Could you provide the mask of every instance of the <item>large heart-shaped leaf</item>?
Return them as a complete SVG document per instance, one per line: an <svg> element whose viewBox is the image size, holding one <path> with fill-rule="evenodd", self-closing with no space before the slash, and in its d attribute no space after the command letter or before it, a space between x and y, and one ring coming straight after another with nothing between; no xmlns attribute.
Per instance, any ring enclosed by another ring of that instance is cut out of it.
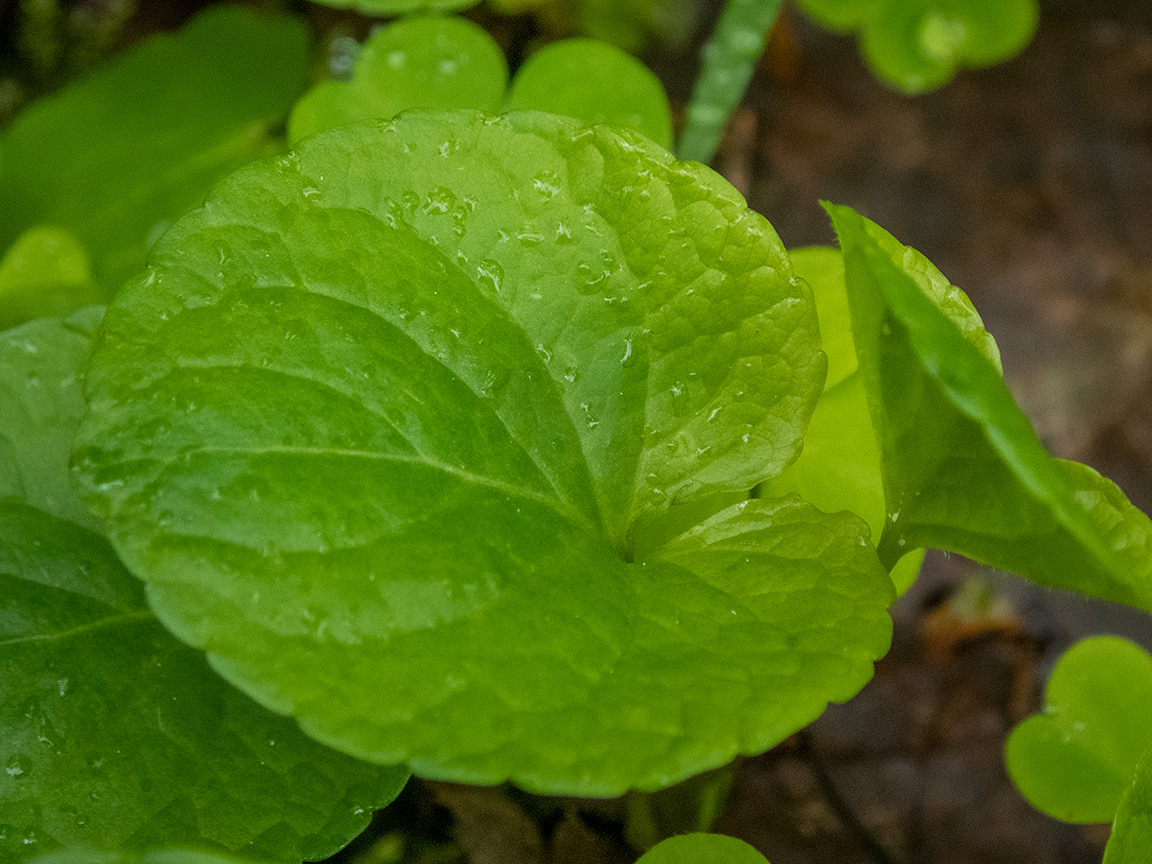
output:
<svg viewBox="0 0 1152 864"><path fill-rule="evenodd" d="M823 515L797 499L708 507L673 540L636 551L637 530L656 536L675 508L746 492L793 460L825 373L810 292L794 279L776 234L727 184L703 166L678 162L641 136L538 113L409 112L390 122L354 124L306 139L295 155L241 169L157 245L151 267L111 306L89 378L91 407L75 452L82 484L161 619L187 642L206 648L216 669L274 710L293 713L311 735L367 759L408 762L426 776L484 783L510 778L533 789L601 795L661 785L775 743L863 685L889 641L891 588L856 517Z"/></svg>
<svg viewBox="0 0 1152 864"><path fill-rule="evenodd" d="M996 364L996 350L959 290L940 285L922 266L923 258L900 246L891 236L850 209L829 205L845 258L855 344L879 447L888 519L879 546L882 560L890 564L917 547L946 549L1046 584L1152 610L1152 523L1112 483L1084 465L1050 458L1006 387Z"/></svg>
<svg viewBox="0 0 1152 864"><path fill-rule="evenodd" d="M140 583L123 568L105 539L90 528L90 517L73 519L80 507L67 485L67 450L84 406L78 380L87 361L98 310L89 310L65 322L43 319L0 334L0 477L15 478L0 494L0 754L0 860L11 861L66 845L135 852L175 844L205 844L287 864L331 855L365 828L372 810L386 805L402 788L407 772L368 765L323 747L303 735L291 720L269 713L212 673L202 655L170 636L147 608Z"/></svg>

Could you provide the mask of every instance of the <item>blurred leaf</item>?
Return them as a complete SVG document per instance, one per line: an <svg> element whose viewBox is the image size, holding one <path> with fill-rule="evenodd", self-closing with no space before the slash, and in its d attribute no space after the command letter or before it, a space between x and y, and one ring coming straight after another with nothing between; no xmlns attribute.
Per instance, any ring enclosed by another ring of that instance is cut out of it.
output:
<svg viewBox="0 0 1152 864"><path fill-rule="evenodd" d="M1006 763L1013 781L1032 805L1046 814L1067 822L1111 822L1134 779L1137 764L1152 745L1152 656L1138 646L1120 637L1093 637L1079 642L1062 655L1047 684L1042 712L1023 721L1011 732L1006 745ZM1146 808L1147 779L1128 804L1133 808Z"/></svg>
<svg viewBox="0 0 1152 864"><path fill-rule="evenodd" d="M531 56L517 72L508 99L508 109L538 110L577 118L591 125L605 123L632 128L667 149L671 147L671 113L665 88L648 67L627 53L605 42L583 38L563 40L549 44Z"/></svg>
<svg viewBox="0 0 1152 864"><path fill-rule="evenodd" d="M768 864L764 856L743 841L724 835L699 833L681 835L669 838L656 845L638 859L637 864Z"/></svg>
<svg viewBox="0 0 1152 864"><path fill-rule="evenodd" d="M104 295L94 283L89 258L83 246L69 230L50 225L37 225L23 232L9 248L0 262L0 331L36 318L66 315L82 307L100 302Z"/></svg>
<svg viewBox="0 0 1152 864"><path fill-rule="evenodd" d="M150 37L101 70L26 108L0 138L5 167L0 177L0 248L7 247L32 225L47 224L69 231L86 248L101 298L107 300L124 279L143 268L147 247L169 223L200 202L217 179L268 150L290 105L302 89L307 65L307 30L296 19L268 17L239 6L212 6L175 34Z"/></svg>
<svg viewBox="0 0 1152 864"><path fill-rule="evenodd" d="M864 56L875 72L888 82L909 93L925 92L947 83L960 67L984 67L1009 59L1023 50L1032 39L1038 20L1038 0L799 0L799 5L815 19L832 29L860 31Z"/></svg>
<svg viewBox="0 0 1152 864"><path fill-rule="evenodd" d="M372 118L389 118L408 108L472 108L495 113L501 107L507 83L507 67L502 50L485 30L466 19L453 17L420 17L405 19L377 31L362 47L351 81L323 81L302 97L293 109L289 123L289 141L293 143L310 134L358 120Z"/></svg>

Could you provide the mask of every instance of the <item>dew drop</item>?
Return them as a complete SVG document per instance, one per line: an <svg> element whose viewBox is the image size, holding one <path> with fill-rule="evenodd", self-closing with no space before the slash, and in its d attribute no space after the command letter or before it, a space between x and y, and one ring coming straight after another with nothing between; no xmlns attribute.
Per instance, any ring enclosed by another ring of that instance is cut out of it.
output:
<svg viewBox="0 0 1152 864"><path fill-rule="evenodd" d="M420 203L420 196L414 191L409 190L402 193L401 198L402 206L410 212L415 212Z"/></svg>
<svg viewBox="0 0 1152 864"><path fill-rule="evenodd" d="M557 225L555 241L558 245L568 245L574 242L569 226L565 222L561 222Z"/></svg>
<svg viewBox="0 0 1152 864"><path fill-rule="evenodd" d="M20 754L14 754L8 761L6 767L6 773L12 777L18 777L26 775L30 769L30 764L28 759L24 756Z"/></svg>
<svg viewBox="0 0 1152 864"><path fill-rule="evenodd" d="M559 193L560 189L560 179L554 172L548 171L543 171L535 176L533 180L533 187L544 201L549 201Z"/></svg>
<svg viewBox="0 0 1152 864"><path fill-rule="evenodd" d="M517 234L517 238L522 246L530 248L537 246L543 241L544 237L540 234L530 230L524 230Z"/></svg>
<svg viewBox="0 0 1152 864"><path fill-rule="evenodd" d="M478 280L482 286L498 294L501 290L504 277L504 271L499 263L491 259L485 259L476 266Z"/></svg>
<svg viewBox="0 0 1152 864"><path fill-rule="evenodd" d="M424 214L439 215L449 213L456 204L456 197L454 193L445 187L435 187L430 190L428 200L424 207Z"/></svg>
<svg viewBox="0 0 1152 864"><path fill-rule="evenodd" d="M320 190L314 187L308 186L303 189L302 192L303 195L308 198L315 198L321 194Z"/></svg>
<svg viewBox="0 0 1152 864"><path fill-rule="evenodd" d="M22 842L25 845L32 845L38 842L38 837L33 829L30 828L23 833Z"/></svg>

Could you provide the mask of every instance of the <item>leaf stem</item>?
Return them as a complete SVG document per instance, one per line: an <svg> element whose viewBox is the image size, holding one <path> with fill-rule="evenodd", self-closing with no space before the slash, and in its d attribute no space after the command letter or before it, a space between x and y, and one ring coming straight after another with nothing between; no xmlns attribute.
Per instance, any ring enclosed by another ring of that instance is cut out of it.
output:
<svg viewBox="0 0 1152 864"><path fill-rule="evenodd" d="M704 48L700 74L696 81L687 111L687 122L678 144L678 159L706 162L714 155L728 120L743 96L758 61L763 52L766 39L779 14L783 0L728 0L711 38Z"/></svg>

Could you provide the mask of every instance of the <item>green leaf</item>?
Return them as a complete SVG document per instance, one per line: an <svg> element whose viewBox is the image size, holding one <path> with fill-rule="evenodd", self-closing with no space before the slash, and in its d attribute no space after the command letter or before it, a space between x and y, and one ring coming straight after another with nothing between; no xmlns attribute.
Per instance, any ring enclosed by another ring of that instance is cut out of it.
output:
<svg viewBox="0 0 1152 864"><path fill-rule="evenodd" d="M1135 771L1135 778L1128 786L1124 793L1113 824L1112 833L1105 851L1103 864L1144 864L1152 853L1152 747L1142 757Z"/></svg>
<svg viewBox="0 0 1152 864"><path fill-rule="evenodd" d="M531 56L518 71L508 97L508 108L518 110L538 110L574 117L590 124L609 123L634 129L667 149L671 148L672 136L671 112L664 86L643 63L615 46L597 40L580 38L563 40L549 44Z"/></svg>
<svg viewBox="0 0 1152 864"><path fill-rule="evenodd" d="M419 12L439 12L460 10L475 5L480 0L314 0L312 1L329 7L343 9L352 8L366 15L385 16L401 15Z"/></svg>
<svg viewBox="0 0 1152 864"><path fill-rule="evenodd" d="M38 225L27 230L18 237L0 261L0 331L36 318L63 315L103 299L93 280L88 255L82 244L68 230L48 225Z"/></svg>
<svg viewBox="0 0 1152 864"><path fill-rule="evenodd" d="M1063 654L1054 669L1046 689L1043 712L1024 721L1013 730L1006 744L1006 764L1014 782L1033 806L1051 816L1069 822L1111 822L1127 790L1132 785L1135 767L1152 744L1152 656L1138 646L1120 637L1094 637L1079 642ZM1130 806L1142 807L1140 793L1147 794L1143 784Z"/></svg>
<svg viewBox="0 0 1152 864"><path fill-rule="evenodd" d="M853 339L843 259L838 250L824 247L809 247L791 252L791 260L798 276L806 280L813 289L824 347L829 359L829 372L825 387L806 432L802 455L780 475L762 484L759 492L767 497L795 493L825 512L848 510L866 519L873 538L879 538L884 528L886 511L879 450L871 423L863 377L859 372ZM890 574L899 594L904 592L914 583L924 556L922 550L902 557Z"/></svg>
<svg viewBox="0 0 1152 864"><path fill-rule="evenodd" d="M639 858L636 864L767 864L766 859L750 845L738 839L724 835L697 833L674 836L662 841Z"/></svg>
<svg viewBox="0 0 1152 864"><path fill-rule="evenodd" d="M289 122L289 141L294 142L318 131L362 119L391 117L407 108L470 108L495 112L503 101L508 75L504 54L486 30L465 19L452 17L419 17L402 20L376 32L363 46L351 81L321 81L294 106Z"/></svg>
<svg viewBox="0 0 1152 864"><path fill-rule="evenodd" d="M939 291L924 271L895 261L913 261L886 233L848 208L828 205L845 257L855 343L880 450L888 521L879 544L881 559L890 564L917 547L947 549L1038 582L1152 610L1152 524L1115 485L1084 465L1050 458L1002 381L991 342L957 289Z"/></svg>
<svg viewBox="0 0 1152 864"><path fill-rule="evenodd" d="M26 864L265 864L247 859L243 860L205 851L176 849L151 851L140 853L114 853L96 852L70 849L38 856L30 860Z"/></svg>
<svg viewBox="0 0 1152 864"><path fill-rule="evenodd" d="M95 313L90 310L65 322L37 321L0 335L0 391L11 397L0 402L0 476L22 478L22 493L0 497L0 763L0 860L9 861L63 846L132 850L176 844L207 844L287 864L327 857L365 828L373 810L390 802L404 784L406 771L369 766L315 744L290 719L270 714L212 673L203 655L181 644L163 628L145 605L142 587L122 566L104 537L70 520L76 506L66 490L68 446L84 406L76 382L88 356Z"/></svg>
<svg viewBox="0 0 1152 864"><path fill-rule="evenodd" d="M307 62L307 31L296 19L267 17L241 7L222 5L208 9L176 34L150 37L104 69L30 105L0 137L5 169L0 177L0 249L5 248L31 226L46 223L71 232L87 251L102 299L107 299L123 280L143 269L147 247L159 231L202 200L208 189L226 173L268 151L276 127L303 86ZM76 301L83 306L93 301L87 294Z"/></svg>
<svg viewBox="0 0 1152 864"><path fill-rule="evenodd" d="M780 11L782 0L728 0L713 35L705 46L700 73L695 83L687 111L686 126L677 146L677 154L682 159L706 162L710 160L720 141L728 120L742 98L765 46L768 35Z"/></svg>
<svg viewBox="0 0 1152 864"><path fill-rule="evenodd" d="M102 314L100 308L88 308L65 321L44 318L0 334L0 497L14 497L55 516L97 531L101 527L74 492L68 473L68 455L77 423L86 409L79 372L89 359L93 334Z"/></svg>
<svg viewBox="0 0 1152 864"><path fill-rule="evenodd" d="M309 734L365 759L408 762L425 776L484 783L509 779L537 790L603 795L664 785L778 741L863 685L889 641L891 588L855 516L824 516L797 501L741 503L662 546L636 549L636 530L670 517L670 506L739 496L792 461L825 372L810 293L794 279L777 236L725 182L701 165L680 163L639 135L539 113L407 112L394 120L341 127L303 141L296 155L243 168L156 246L150 270L125 288L110 311L89 378L91 408L75 452L82 484L161 619L185 640L208 650L214 667L266 705L296 715Z"/></svg>
<svg viewBox="0 0 1152 864"><path fill-rule="evenodd" d="M1037 0L849 0L800 0L800 6L814 18L832 29L860 31L864 56L875 72L890 83L909 93L918 93L936 88L948 82L961 66L984 67L1007 60L1022 51L1031 40L1038 22Z"/></svg>

